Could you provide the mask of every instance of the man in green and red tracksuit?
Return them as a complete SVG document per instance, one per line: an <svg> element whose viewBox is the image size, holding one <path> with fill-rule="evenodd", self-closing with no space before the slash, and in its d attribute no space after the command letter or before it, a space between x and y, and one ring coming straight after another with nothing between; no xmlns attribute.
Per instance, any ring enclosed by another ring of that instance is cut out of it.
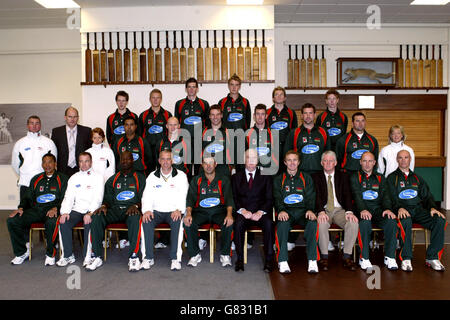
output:
<svg viewBox="0 0 450 320"><path fill-rule="evenodd" d="M217 164L213 157L203 155L202 165L203 171L198 175L193 178L190 184L186 200L186 214L184 220L188 251L190 258L188 265L195 267L201 260L200 250L198 244L198 227L203 224L218 224L221 228L221 246L220 261L223 267L231 266L231 244L233 228L233 218L232 213L234 209L234 202L232 192L230 179L225 175L218 174L215 169Z"/></svg>
<svg viewBox="0 0 450 320"><path fill-rule="evenodd" d="M172 115L170 112L161 107L162 97L162 92L158 89L153 89L150 93L150 99L151 107L140 114L138 122L138 134L148 142L151 148L151 157L149 163L149 172L154 171L157 164L157 159L155 150L158 143L167 132L166 127L167 121Z"/></svg>
<svg viewBox="0 0 450 320"><path fill-rule="evenodd" d="M347 115L340 111L337 106L339 102L339 92L334 89L331 89L326 92L325 97L325 102L327 106L327 110L319 114L316 120L316 126L320 126L326 130L330 141L330 150L336 152L336 144L340 137L346 134L348 125L348 120Z"/></svg>
<svg viewBox="0 0 450 320"><path fill-rule="evenodd" d="M116 111L108 116L106 126L106 137L111 149L114 145L115 141L124 136L125 135L124 124L124 120L130 116L138 120L138 116L127 108L129 97L128 93L124 91L118 91L115 98L117 107Z"/></svg>
<svg viewBox="0 0 450 320"><path fill-rule="evenodd" d="M340 138L339 139L336 144L336 151L339 168L351 174L351 173L359 171L361 166L360 163L361 156L364 152L369 151L374 154L376 159L378 158L379 146L376 138L365 131L366 123L366 118L364 114L360 112L357 112L352 115L352 130Z"/></svg>
<svg viewBox="0 0 450 320"><path fill-rule="evenodd" d="M150 162L153 155L152 149L147 141L140 136L136 132L137 128L137 124L135 119L131 117L124 120L125 136L116 141L113 150L115 156L116 162L117 171L119 170L120 158L120 154L126 151L131 151L134 162L133 166L135 171L141 172L142 174L147 175L150 173Z"/></svg>
<svg viewBox="0 0 450 320"><path fill-rule="evenodd" d="M315 206L315 190L313 181L310 175L299 170L298 167L300 160L297 152L291 150L286 153L284 160L287 168L287 171L275 177L273 185L274 203L275 210L278 214L278 219L276 229L276 245L278 252L277 256L280 273L290 273L290 269L288 263L288 247L287 249L288 236L293 226L298 224L305 228L304 234L306 239L306 250L308 262L308 273L318 273L317 259L319 261L317 216L314 214Z"/></svg>
<svg viewBox="0 0 450 320"><path fill-rule="evenodd" d="M399 256L402 270L407 271L413 271L411 262L412 258L412 240L411 236L413 223L417 223L427 229L431 230L430 243L426 252L426 264L437 271L443 271L446 269L440 261L444 250L444 238L445 230L448 224L444 215L437 210L433 197L425 180L410 169L411 155L407 150L400 150L397 155L398 168L388 176L387 181L393 203L393 208L397 215L399 222L401 250Z"/></svg>
<svg viewBox="0 0 450 320"><path fill-rule="evenodd" d="M137 271L141 268L139 259L140 251L141 229L142 222L140 210L143 191L146 183L146 178L142 173L136 172L133 168L133 158L132 153L128 151L124 151L121 155L120 160L120 171L108 179L105 185L104 197L102 206L93 213L90 231L91 235L90 240L92 245L93 255L91 261L86 267L86 269L92 271L101 266L103 250L102 242L104 239L104 232L107 224L125 222L128 228L128 238L130 242L129 253L129 271Z"/></svg>
<svg viewBox="0 0 450 320"><path fill-rule="evenodd" d="M398 266L396 262L396 253L397 217L392 211L392 202L386 181L383 175L378 173L374 169L376 162L374 155L370 152L365 152L361 158L361 169L350 177L351 186L355 208L355 213L359 220L359 231L358 236L359 246L361 250L359 264L363 270L369 269L373 267L369 258L369 244L372 232L372 226L375 225L382 228L384 233L384 253L385 251L384 263L389 270L397 270Z"/></svg>
<svg viewBox="0 0 450 320"><path fill-rule="evenodd" d="M13 264L20 264L30 256L26 247L26 240L24 236L32 223L43 222L45 226L45 233L47 245L45 265L54 265L56 251L54 246L58 232L57 227L57 219L62 201L67 187L68 177L63 174L56 171L56 157L50 153L43 156L42 163L43 172L35 176L31 180L30 185L26 190L25 194L20 203L17 210L10 214L7 220L7 226L10 234L13 250L16 257L10 262Z"/></svg>
<svg viewBox="0 0 450 320"><path fill-rule="evenodd" d="M300 154L300 163L299 170L311 174L315 172L322 172L321 159L322 153L330 148L330 143L326 131L322 128L314 125L315 112L316 112L315 106L309 103L305 103L301 108L302 118L303 122L302 127L291 130L285 143L284 149L284 153L286 153L290 150L294 150Z"/></svg>

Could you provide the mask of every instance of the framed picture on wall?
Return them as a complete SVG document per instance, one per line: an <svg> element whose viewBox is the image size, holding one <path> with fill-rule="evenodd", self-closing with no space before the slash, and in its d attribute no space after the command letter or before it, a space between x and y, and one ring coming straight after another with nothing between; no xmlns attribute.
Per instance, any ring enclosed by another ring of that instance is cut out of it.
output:
<svg viewBox="0 0 450 320"><path fill-rule="evenodd" d="M397 84L397 58L337 58L337 86L341 88L350 87L359 87L376 88L395 87Z"/></svg>

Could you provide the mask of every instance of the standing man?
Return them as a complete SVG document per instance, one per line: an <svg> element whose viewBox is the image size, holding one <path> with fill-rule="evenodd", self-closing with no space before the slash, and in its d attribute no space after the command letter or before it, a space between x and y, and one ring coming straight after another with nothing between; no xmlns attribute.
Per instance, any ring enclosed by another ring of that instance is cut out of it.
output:
<svg viewBox="0 0 450 320"><path fill-rule="evenodd" d="M334 152L330 150L323 153L321 163L324 171L312 174L316 190L316 205L318 212L319 234L319 245L321 253L321 258L320 265L323 270L328 270L328 261L329 229L332 223L337 224L340 228L344 229L344 239L343 262L344 267L352 271L357 269L351 257L353 249L358 233L358 220L352 211L352 201L350 184L348 175L344 172L335 169L337 164L336 156Z"/></svg>
<svg viewBox="0 0 450 320"><path fill-rule="evenodd" d="M138 134L147 141L151 148L151 157L149 163L149 172L153 171L155 170L157 161L155 149L158 142L162 138L164 134L167 134L166 128L167 120L173 115L169 112L161 107L162 97L162 92L158 89L153 89L150 93L150 99L151 107L140 114L138 123L139 129Z"/></svg>
<svg viewBox="0 0 450 320"><path fill-rule="evenodd" d="M258 152L254 149L248 149L245 153L245 170L238 172L232 176L232 186L234 202L237 210L235 226L235 235L234 240L236 247L237 260L235 264L235 271L244 270L243 255L243 251L245 231L251 226L257 226L262 227L265 258L264 271L269 272L273 271L274 255L273 245L274 241L273 203L272 177L268 175L261 175L261 170L257 169L258 159Z"/></svg>
<svg viewBox="0 0 450 320"><path fill-rule="evenodd" d="M79 154L90 148L92 143L90 139L91 128L83 126L78 124L79 117L78 110L71 106L65 110L65 125L53 129L52 132L51 138L55 144L58 151L57 164L58 171L59 171L65 174L69 177L78 172L79 168L77 165L77 159L79 159Z"/></svg>
<svg viewBox="0 0 450 320"><path fill-rule="evenodd" d="M30 227L32 223L43 222L45 226L45 231L47 247L44 265L54 265L56 252L55 248L56 238L58 230L56 230L57 220L60 208L67 186L68 177L56 171L56 158L53 154L49 153L42 157L42 167L45 171L38 174L31 179L31 185L27 190L17 209L10 214L7 220L7 224L15 257L11 262L13 264L22 264L29 256L26 246L26 240L24 236L26 232Z"/></svg>
<svg viewBox="0 0 450 320"><path fill-rule="evenodd" d="M7 144L13 142L11 134L8 129L8 126L10 123L13 117L11 117L11 119L7 118L5 113L1 113L0 122L0 143L3 144Z"/></svg>
<svg viewBox="0 0 450 320"><path fill-rule="evenodd" d="M444 233L448 224L445 217L441 212L437 210L433 197L425 180L410 169L411 155L406 149L398 152L397 156L398 168L388 176L387 181L393 203L393 208L396 213L399 220L398 226L400 230L401 239L400 237L401 250L399 256L402 270L407 271L412 271L412 240L411 236L413 223L418 223L427 229L431 230L430 243L426 252L426 265L437 271L443 271L446 269L440 261L444 250Z"/></svg>
<svg viewBox="0 0 450 320"><path fill-rule="evenodd" d="M45 154L50 153L57 157L57 149L52 140L42 135L41 134L41 122L39 116L33 115L27 119L27 127L28 131L26 136L18 140L13 147L11 165L19 177L18 184L20 191L20 201L23 200L26 190L30 184L30 180L38 173L42 172L42 158Z"/></svg>
<svg viewBox="0 0 450 320"><path fill-rule="evenodd" d="M327 110L319 114L316 120L316 125L321 127L325 129L329 138L330 142L330 147L332 151L336 152L336 144L338 139L344 135L347 131L348 124L348 120L347 116L343 112L339 110L338 105L340 96L339 92L334 89L331 89L326 92L325 97L325 101L327 108Z"/></svg>
<svg viewBox="0 0 450 320"><path fill-rule="evenodd" d="M80 171L74 174L68 181L68 185L60 211L61 215L59 219L59 240L61 251L61 257L56 264L61 267L63 267L75 262L75 257L72 250L72 228L83 220L84 228L84 242L83 255L84 259L83 266L89 264L91 256L91 246L88 246L90 229L93 213L100 207L104 192L104 183L103 176L96 173L92 170L92 159L90 154L86 152L82 152L79 156L79 165Z"/></svg>
<svg viewBox="0 0 450 320"><path fill-rule="evenodd" d="M322 128L314 125L315 114L316 110L314 105L307 103L301 107L301 111L303 123L300 127L290 131L285 144L285 153L290 150L294 150L300 154L300 165L299 169L304 172L311 174L322 170L321 164L320 164L322 153L330 148L330 143L325 130Z"/></svg>
<svg viewBox="0 0 450 320"><path fill-rule="evenodd" d="M202 164L203 172L193 178L189 186L186 202L186 214L183 221L187 238L188 253L190 257L188 266L196 267L201 260L200 250L198 244L198 227L203 224L207 223L212 224L217 224L221 226L221 244L220 261L223 267L232 265L230 253L231 253L231 240L234 220L232 215L234 207L233 197L230 180L227 176L216 173L216 168L217 164L214 158L210 156L204 155Z"/></svg>
<svg viewBox="0 0 450 320"><path fill-rule="evenodd" d="M170 240L171 246L170 250L171 270L181 270L181 264L182 251L181 244L183 240L183 226L180 227L182 217L186 210L186 197L189 186L186 174L172 166L173 162L171 150L161 150L158 161L160 166L157 170L151 173L147 178L142 200L142 207L143 217L142 219L145 238L142 267L148 270L154 263L154 254L153 250L154 238L154 230L160 223L166 223L170 225Z"/></svg>
<svg viewBox="0 0 450 320"><path fill-rule="evenodd" d="M361 158L361 170L351 176L351 187L357 215L360 217L358 239L361 252L359 262L361 269L365 270L373 267L369 259L369 244L372 231L372 227L374 224L383 229L385 242L384 247L385 254L384 263L389 270L397 270L398 266L396 262L396 254L397 216L391 211L392 205L389 191L384 176L374 170L376 162L374 155L370 152L365 152Z"/></svg>
<svg viewBox="0 0 450 320"><path fill-rule="evenodd" d="M145 177L141 172L136 172L133 168L133 158L132 153L128 151L124 151L120 156L120 171L113 176L109 178L105 185L105 191L101 207L96 210L92 218L90 239L92 246L93 254L89 262L86 266L87 271L94 271L103 264L101 256L103 252L102 242L104 239L104 232L107 225L113 223L126 223L128 230L128 238L130 239L129 256L129 271L139 271L141 267L139 259L141 236L141 212L140 210L143 191L145 187Z"/></svg>
<svg viewBox="0 0 450 320"><path fill-rule="evenodd" d="M375 155L375 158L378 158L378 154L379 148L377 139L365 131L366 123L366 116L361 112L357 112L352 115L352 130L340 138L339 139L336 144L336 151L338 163L340 169L350 173L357 172L360 170L360 160L363 153L369 151Z"/></svg>
<svg viewBox="0 0 450 320"><path fill-rule="evenodd" d="M130 111L127 107L129 99L129 96L127 92L121 90L116 93L115 99L117 107L116 111L108 116L106 126L106 137L111 149L114 145L115 141L125 135L124 120L130 116L137 120L138 120L138 116L134 113Z"/></svg>
<svg viewBox="0 0 450 320"><path fill-rule="evenodd" d="M306 251L308 262L308 273L318 273L317 259L319 261L318 250L318 241L317 218L314 213L315 205L315 191L313 181L310 175L299 170L300 157L297 152L291 150L286 153L284 160L287 170L274 178L273 189L275 210L278 214L278 220L276 228L276 245L278 252L277 256L279 269L279 273L291 273L288 263L288 247L287 249L288 236L293 226L298 224L305 228L304 233L306 240Z"/></svg>

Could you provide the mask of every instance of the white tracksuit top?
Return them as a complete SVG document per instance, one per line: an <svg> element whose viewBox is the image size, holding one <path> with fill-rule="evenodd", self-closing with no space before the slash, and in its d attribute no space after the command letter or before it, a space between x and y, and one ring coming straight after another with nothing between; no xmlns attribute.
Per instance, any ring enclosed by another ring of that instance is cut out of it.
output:
<svg viewBox="0 0 450 320"><path fill-rule="evenodd" d="M37 174L43 171L42 166L42 157L50 151L57 158L57 148L52 140L40 134L40 132L36 133L28 132L26 136L18 140L15 144L12 153L12 157L11 164L16 173L19 175L18 185L28 187L31 179ZM23 159L22 166L21 164L20 155Z"/></svg>
<svg viewBox="0 0 450 320"><path fill-rule="evenodd" d="M70 177L64 198L62 202L60 210L61 214L68 214L73 210L84 214L88 212L93 212L101 206L103 200L104 188L103 176L96 173L91 168L87 171L79 171Z"/></svg>
<svg viewBox="0 0 450 320"><path fill-rule="evenodd" d="M103 144L92 144L92 147L85 151L90 153L92 157L92 168L94 172L103 176L105 183L115 172L115 158L112 150Z"/></svg>
<svg viewBox="0 0 450 320"><path fill-rule="evenodd" d="M396 143L392 142L388 145L382 148L379 154L378 160L377 165L378 163L378 172L385 175L386 177L391 173L397 169L398 165L396 158L398 152L402 150L408 150L411 156L410 170L414 171L415 163L415 155L413 149L405 144L402 140L401 142Z"/></svg>

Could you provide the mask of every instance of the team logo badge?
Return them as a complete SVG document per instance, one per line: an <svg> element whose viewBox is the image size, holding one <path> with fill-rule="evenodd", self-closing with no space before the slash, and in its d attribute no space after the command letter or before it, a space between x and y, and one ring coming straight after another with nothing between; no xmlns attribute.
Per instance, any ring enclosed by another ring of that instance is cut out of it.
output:
<svg viewBox="0 0 450 320"><path fill-rule="evenodd" d="M41 185L39 191L42 192L44 191L44 187L42 186Z"/></svg>
<svg viewBox="0 0 450 320"><path fill-rule="evenodd" d="M302 138L303 143L307 143L307 138L305 137Z"/></svg>
<svg viewBox="0 0 450 320"><path fill-rule="evenodd" d="M117 189L121 189L121 184L119 183L117 183Z"/></svg>
<svg viewBox="0 0 450 320"><path fill-rule="evenodd" d="M206 194L206 189L204 188L201 189L201 194L204 194L202 195Z"/></svg>
<svg viewBox="0 0 450 320"><path fill-rule="evenodd" d="M330 127L331 126L330 122L326 122L326 127Z"/></svg>
<svg viewBox="0 0 450 320"><path fill-rule="evenodd" d="M355 141L353 144L353 148L357 149L355 148L357 148L357 143Z"/></svg>
<svg viewBox="0 0 450 320"><path fill-rule="evenodd" d="M400 181L400 185L403 189L405 187L405 183L402 181Z"/></svg>

